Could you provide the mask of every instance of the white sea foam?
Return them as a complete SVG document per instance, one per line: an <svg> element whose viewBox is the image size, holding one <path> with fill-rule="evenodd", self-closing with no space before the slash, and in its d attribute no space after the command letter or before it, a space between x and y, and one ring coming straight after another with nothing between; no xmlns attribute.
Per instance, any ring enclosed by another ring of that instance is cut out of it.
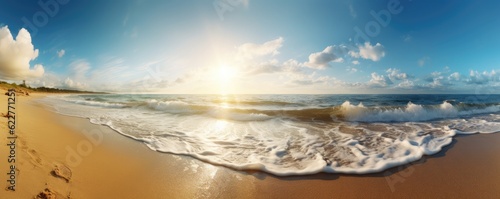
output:
<svg viewBox="0 0 500 199"><path fill-rule="evenodd" d="M177 100L173 101L158 101L154 99L147 102L149 107L154 109L157 110L164 111L170 113L190 113L195 112L188 103L181 101Z"/></svg>
<svg viewBox="0 0 500 199"><path fill-rule="evenodd" d="M204 114L210 117L237 121L259 121L271 119L272 117L262 113L245 113L235 112L230 109L225 107L215 106L204 106L192 104L177 100L175 101L158 101L153 99L147 102L148 106L153 109L169 113L179 114L186 113L195 113Z"/></svg>
<svg viewBox="0 0 500 199"><path fill-rule="evenodd" d="M215 118L232 120L237 121L261 121L265 120L272 119L272 117L265 114L259 113L242 113L232 112L224 108L213 108L212 110L208 111L208 115Z"/></svg>
<svg viewBox="0 0 500 199"><path fill-rule="evenodd" d="M144 143L152 150L169 153L187 155L207 162L242 170L249 169L265 171L277 175L303 175L321 172L358 174L379 172L391 167L397 166L418 160L424 155L431 155L437 153L450 143L456 134L485 133L492 133L500 131L499 107L494 105L475 108L462 108L447 102L431 106L409 103L404 107L367 107L362 104L354 105L345 101L340 107L340 111L347 121L318 123L304 120L285 118L252 112L252 110L238 111L221 107L193 105L180 100L145 100L146 107L127 106L118 108L110 108L106 105L95 103L75 103L75 99L61 98L48 98L44 103L54 106L59 113L87 118L93 123L105 125L126 136ZM160 111L172 114L151 114Z"/></svg>
<svg viewBox="0 0 500 199"><path fill-rule="evenodd" d="M120 108L125 107L125 105L116 103L101 102L95 101L76 100L66 100L69 102L77 104L93 106L108 108Z"/></svg>
<svg viewBox="0 0 500 199"><path fill-rule="evenodd" d="M464 116L476 114L500 112L500 106L496 105L486 107L467 110L459 110L448 102L444 102L438 106L425 107L422 105L414 104L410 102L404 107L378 108L367 108L361 103L357 105L352 105L348 100L341 105L342 113L346 119L350 121L373 122L395 122L426 121L447 118L453 118L459 116Z"/></svg>

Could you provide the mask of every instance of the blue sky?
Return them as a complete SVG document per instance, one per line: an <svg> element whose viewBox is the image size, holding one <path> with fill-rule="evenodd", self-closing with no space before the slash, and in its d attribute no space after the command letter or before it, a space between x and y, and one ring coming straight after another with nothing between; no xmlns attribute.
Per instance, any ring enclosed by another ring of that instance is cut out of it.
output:
<svg viewBox="0 0 500 199"><path fill-rule="evenodd" d="M496 50L500 43L500 23L496 14L500 6L499 1L385 0L369 1L347 0L330 1L242 0L179 0L163 1L134 0L130 1L20 0L16 1L2 1L0 8L0 64L0 79L14 81L25 79L31 86L39 86L133 93L369 93L474 93L479 94L498 93L500 85L500 58ZM22 41L30 36L32 41Z"/></svg>

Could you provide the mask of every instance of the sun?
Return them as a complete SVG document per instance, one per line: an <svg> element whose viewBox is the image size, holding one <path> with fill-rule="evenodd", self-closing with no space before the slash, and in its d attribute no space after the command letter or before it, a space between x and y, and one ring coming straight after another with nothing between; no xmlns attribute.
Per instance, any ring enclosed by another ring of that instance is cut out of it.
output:
<svg viewBox="0 0 500 199"><path fill-rule="evenodd" d="M218 82L219 92L221 94L229 94L233 90L235 86L235 82L237 74L237 72L236 68L226 65L221 65L217 68L215 78L216 78L216 82Z"/></svg>
<svg viewBox="0 0 500 199"><path fill-rule="evenodd" d="M227 65L220 65L218 69L217 77L220 83L227 83L234 78L236 74L236 70L234 68L226 66Z"/></svg>

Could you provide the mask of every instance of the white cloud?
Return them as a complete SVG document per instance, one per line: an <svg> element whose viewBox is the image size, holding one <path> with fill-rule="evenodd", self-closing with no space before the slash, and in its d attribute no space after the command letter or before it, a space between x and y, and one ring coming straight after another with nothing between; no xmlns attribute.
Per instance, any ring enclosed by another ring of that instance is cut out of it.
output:
<svg viewBox="0 0 500 199"><path fill-rule="evenodd" d="M259 78L255 76L272 74L275 77L279 77L281 83L290 86L304 86L322 84L326 85L330 82L331 78L328 76L319 76L316 72L308 73L302 69L304 68L304 64L294 59L290 59L284 62L280 62L274 58L270 60L266 61L248 65L241 70L246 74L245 78Z"/></svg>
<svg viewBox="0 0 500 199"><path fill-rule="evenodd" d="M351 73L355 73L359 71L359 69L354 67L349 66L346 70Z"/></svg>
<svg viewBox="0 0 500 199"><path fill-rule="evenodd" d="M440 75L443 73L436 71L435 71L431 73L431 76L436 77L442 76Z"/></svg>
<svg viewBox="0 0 500 199"><path fill-rule="evenodd" d="M34 65L32 70L30 67L30 62L38 57L38 49L34 49L34 47L31 42L31 38L30 34L26 29L22 28L17 35L15 40L8 27L4 26L5 27L0 28L0 78L14 80L27 79L41 77L44 73L44 69L42 65L38 64Z"/></svg>
<svg viewBox="0 0 500 199"><path fill-rule="evenodd" d="M396 87L398 88L409 89L413 89L415 85L414 86L414 82L407 79L405 79L405 80L399 83Z"/></svg>
<svg viewBox="0 0 500 199"><path fill-rule="evenodd" d="M61 58L65 55L65 51L66 50L62 49L58 51L57 50L57 54L59 58Z"/></svg>
<svg viewBox="0 0 500 199"><path fill-rule="evenodd" d="M457 72L450 74L448 78L449 80L453 80L458 81L460 80L460 74Z"/></svg>
<svg viewBox="0 0 500 199"><path fill-rule="evenodd" d="M304 63L305 66L316 69L323 69L329 66L329 63L334 62L345 62L344 57L349 54L351 57L358 58L369 59L373 61L378 61L385 56L385 51L383 46L379 43L373 46L368 42L363 45L359 45L358 47L348 47L344 45L335 45L326 47L323 51L310 54L308 58L308 62ZM355 60L350 63L355 65L359 65L359 60Z"/></svg>
<svg viewBox="0 0 500 199"><path fill-rule="evenodd" d="M329 46L325 48L322 52L318 52L310 54L309 57L309 61L305 63L305 65L311 68L319 69L323 69L327 67L327 65L328 67L330 62L342 62L344 61L342 57L348 52L348 48L343 45L339 45L341 46Z"/></svg>
<svg viewBox="0 0 500 199"><path fill-rule="evenodd" d="M27 81L30 86L38 87L42 86L46 87L70 89L98 91L111 92L151 92L160 91L172 85L180 83L188 78L188 75L169 77L174 80L168 80L167 74L171 74L171 71L163 70L166 63L159 61L151 62L143 67L130 67L125 64L125 59L118 57L102 57L98 62L98 67L94 67L86 59L79 59L74 61L69 64L69 71L64 74L45 73L42 77L32 81Z"/></svg>
<svg viewBox="0 0 500 199"><path fill-rule="evenodd" d="M91 69L90 65L87 61L83 59L78 59L80 60L76 60L69 64L70 72L68 76L62 77L58 75L50 74L45 75L38 81L34 81L33 84L39 86L51 87L69 89L73 89L82 90L86 89L99 90L103 88L96 88L98 87L89 88L88 84L83 82L93 82L88 77L88 73Z"/></svg>
<svg viewBox="0 0 500 199"><path fill-rule="evenodd" d="M359 51L358 52L354 51L350 51L349 54L350 55L355 58L360 58L360 57L364 59L369 59L373 61L378 61L383 57L385 56L385 50L383 46L379 43L373 46L368 42L366 42L363 47L363 45L358 46Z"/></svg>
<svg viewBox="0 0 500 199"><path fill-rule="evenodd" d="M475 84L482 85L487 84L491 82L500 82L500 73L496 72L498 71L493 70L490 72L486 71L480 72L471 70L467 79L465 79L465 83L470 84Z"/></svg>
<svg viewBox="0 0 500 199"><path fill-rule="evenodd" d="M27 81L27 82L29 86L34 87L47 87L52 88L61 87L61 78L60 78L56 75L49 72L46 72L42 77L35 79L37 80Z"/></svg>
<svg viewBox="0 0 500 199"><path fill-rule="evenodd" d="M63 83L63 88L72 89L82 90L86 88L87 86L83 83L75 81L74 82L71 78L67 77Z"/></svg>
<svg viewBox="0 0 500 199"><path fill-rule="evenodd" d="M375 72L371 73L371 79L368 83L369 86L376 87L385 87L391 84L393 84L393 82L388 78L383 75L379 75Z"/></svg>
<svg viewBox="0 0 500 199"><path fill-rule="evenodd" d="M282 37L277 38L277 39L266 42L262 44L247 43L240 45L242 46L237 47L237 57L241 59L251 59L258 56L271 55L275 55L279 54L279 53L278 49L282 47L284 40Z"/></svg>
<svg viewBox="0 0 500 199"><path fill-rule="evenodd" d="M454 85L447 81L451 79L449 78L445 78L444 74L442 72L434 71L429 76L424 79L424 81L429 82L428 84L425 84L420 87L423 88L430 89L428 88L436 89L440 89L449 88L449 87Z"/></svg>
<svg viewBox="0 0 500 199"><path fill-rule="evenodd" d="M448 86L452 84L447 83L449 82L444 81L443 82L444 78L443 76L440 76L433 78L433 81L427 85L428 87L433 88L439 88L444 86Z"/></svg>
<svg viewBox="0 0 500 199"><path fill-rule="evenodd" d="M32 87L41 87L56 88L69 89L73 89L82 90L89 87L86 84L79 82L70 77L66 77L64 78L58 75L51 73L47 72L41 77L35 80L31 81L27 81L27 84Z"/></svg>
<svg viewBox="0 0 500 199"><path fill-rule="evenodd" d="M401 73L399 69L391 68L389 68L389 69L385 71L388 73L388 77L393 81L398 80L404 80L409 78L410 76L406 73Z"/></svg>

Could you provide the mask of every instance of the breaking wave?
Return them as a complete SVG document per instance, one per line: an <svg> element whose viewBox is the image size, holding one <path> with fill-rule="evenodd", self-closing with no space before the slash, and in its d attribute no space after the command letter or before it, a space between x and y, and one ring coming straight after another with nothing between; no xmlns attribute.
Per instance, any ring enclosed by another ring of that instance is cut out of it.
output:
<svg viewBox="0 0 500 199"><path fill-rule="evenodd" d="M458 96L445 96L441 99L414 102L407 100L408 96L375 97L371 96L355 96L357 103L352 103L341 96L326 97L320 96L243 96L228 103L215 96L121 95L99 95L95 96L75 95L43 98L41 102L54 108L58 113L87 118L93 123L107 126L122 134L145 144L152 150L167 153L187 155L207 162L243 170L248 169L265 171L277 175L303 175L321 172L334 173L351 173L358 174L378 172L388 168L408 163L419 159L423 156L438 153L444 147L450 143L456 134L493 133L500 131L500 105L498 101L492 100L482 103L466 101L467 96L454 100L446 100Z"/></svg>

